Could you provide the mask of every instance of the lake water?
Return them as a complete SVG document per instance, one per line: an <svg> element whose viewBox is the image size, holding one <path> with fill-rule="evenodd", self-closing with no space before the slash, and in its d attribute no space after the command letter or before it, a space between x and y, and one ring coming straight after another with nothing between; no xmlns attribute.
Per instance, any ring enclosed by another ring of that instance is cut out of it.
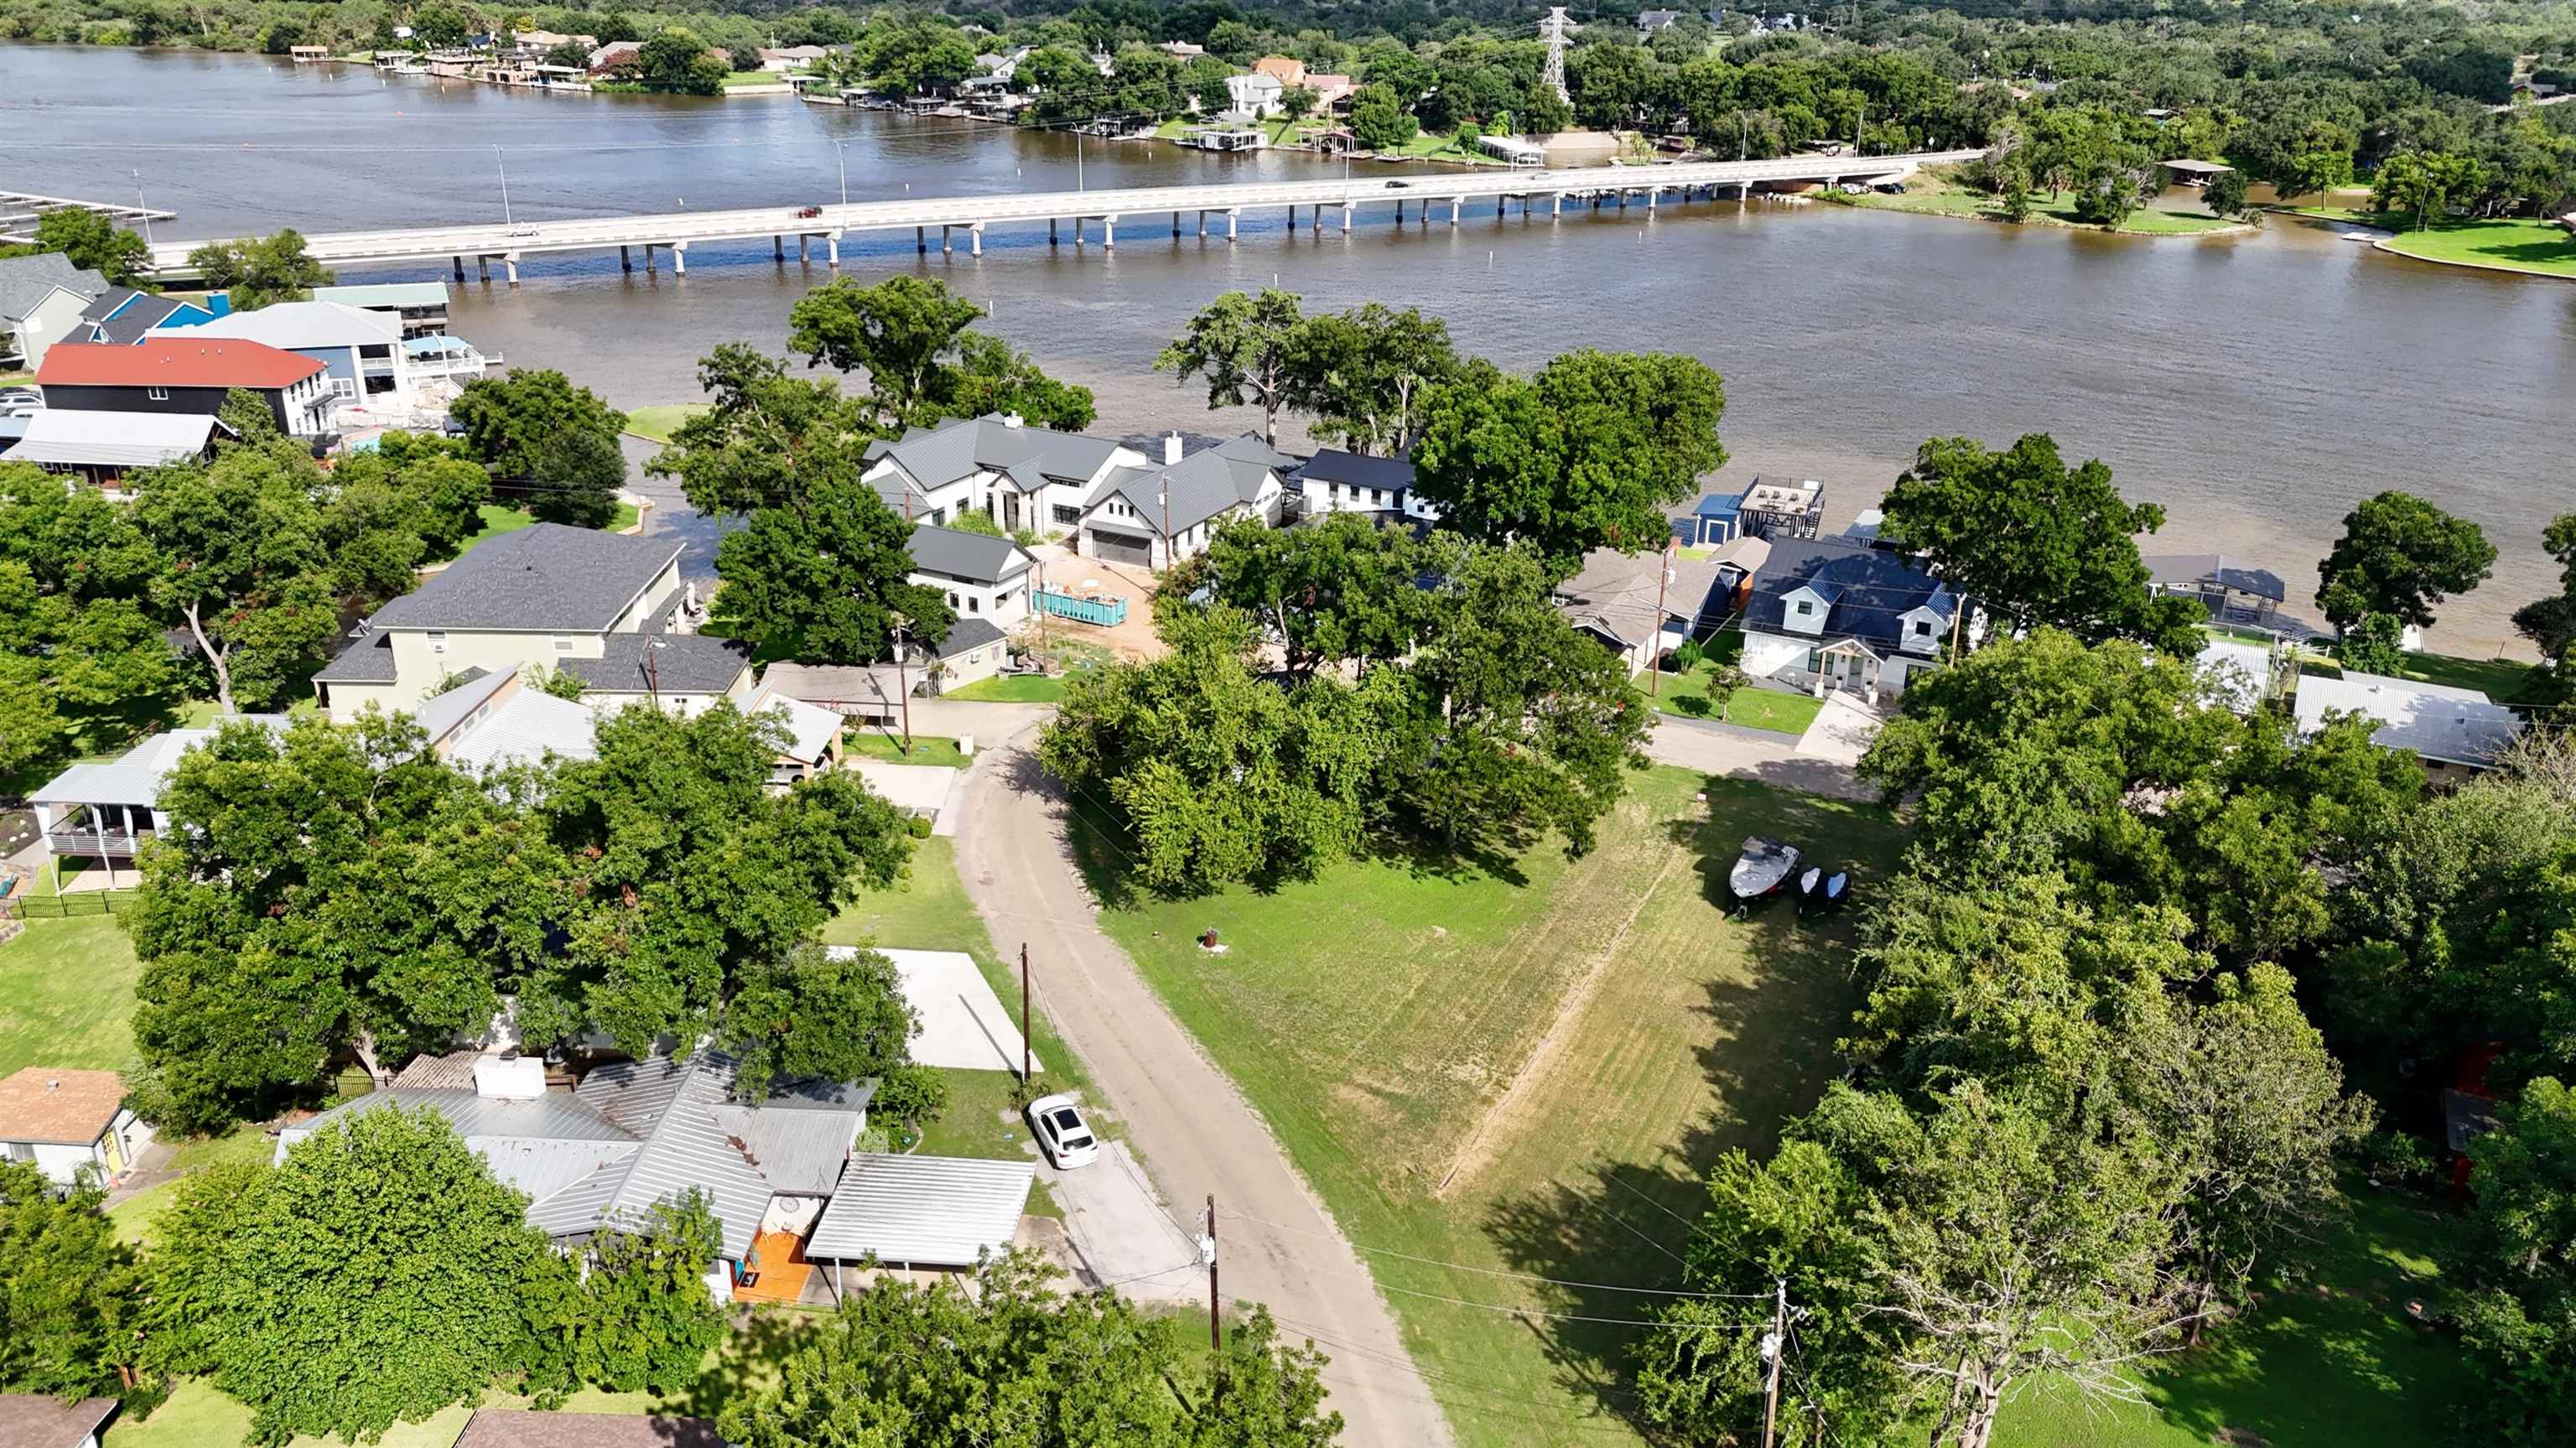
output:
<svg viewBox="0 0 2576 1448"><path fill-rule="evenodd" d="M2296 612L2311 615L2315 565L2355 501L2385 487L2408 488L2482 524L2504 553L2493 580L2443 609L2434 642L2460 652L2522 651L2505 616L2557 584L2538 534L2576 495L2576 285L2442 268L2387 256L2324 227L2282 220L2243 237L2141 239L1842 208L1730 203L1499 219L1470 207L1463 225L1396 226L1383 207L1363 212L1354 233L1287 231L1279 213L1246 216L1240 243L1172 237L1164 216L1126 218L1115 252L1048 246L1042 226L989 232L984 257L916 255L908 238L853 238L844 269L868 281L904 269L943 277L994 314L985 325L1100 395L1100 432L1245 427L1149 369L1152 356L1191 312L1219 291L1278 283L1325 309L1378 300L1442 315L1462 345L1518 369L1579 346L1689 351L1725 375L1728 488L1764 472L1823 478L1835 524L1871 503L1927 436L2052 433L2070 458L2104 458L2126 493L2169 510L2150 552L2224 551L2283 574ZM763 99L556 96L251 57L0 46L0 109L18 138L0 186L58 195L147 200L180 213L160 233L186 237L500 219L502 169L519 219L806 202L850 198L1285 177L1339 164L1291 153L1226 156ZM456 287L455 331L518 365L559 367L623 407L694 399L694 360L725 339L779 345L793 299L832 276L822 263L773 262L767 244L691 247L689 276L620 274L614 256L535 260L515 290L497 282Z"/></svg>

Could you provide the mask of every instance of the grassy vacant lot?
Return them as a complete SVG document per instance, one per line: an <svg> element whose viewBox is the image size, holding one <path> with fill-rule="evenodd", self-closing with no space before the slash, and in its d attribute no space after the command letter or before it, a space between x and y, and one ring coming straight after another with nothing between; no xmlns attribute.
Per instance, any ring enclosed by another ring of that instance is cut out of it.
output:
<svg viewBox="0 0 2576 1448"><path fill-rule="evenodd" d="M2392 232L2383 249L2419 260L2576 279L2576 236L2552 221L2529 218L2445 218L2418 232L2410 216L2370 211L2365 200L2353 208L2311 205L2282 208L2297 215L2369 225Z"/></svg>
<svg viewBox="0 0 2576 1448"><path fill-rule="evenodd" d="M972 762L958 750L956 739L914 735L911 741L912 751L908 756L904 751L904 740L900 734L887 735L870 726L844 732L844 748L850 755L904 764L941 766L964 770Z"/></svg>
<svg viewBox="0 0 2576 1448"><path fill-rule="evenodd" d="M2005 221L1996 197L1964 185L1941 172L1920 172L1903 193L1886 195L1871 193L1854 198L1833 194L1832 199L1867 208ZM2126 217L2116 229L2120 234L2149 235L2195 234L2235 229L2242 225L2203 211L2186 211L2141 207ZM2074 217L2073 195L2042 192L2032 194L2029 222L2099 229Z"/></svg>
<svg viewBox="0 0 2576 1448"><path fill-rule="evenodd" d="M2438 1271L2430 1254L2445 1229L2442 1217L2407 1200L2354 1183L2355 1211L2350 1226L2330 1239L2327 1259L2313 1281L2273 1288L2247 1317L2200 1349L2147 1376L2145 1405L2086 1405L2062 1388L2041 1384L2003 1415L1996 1437L1998 1448L2044 1448L2080 1442L2095 1448L2198 1448L2214 1442L2312 1448L2361 1443L2437 1443L2452 1435L2454 1406L2471 1385L2455 1343L2416 1325L2404 1312L2405 1301L2425 1295Z"/></svg>
<svg viewBox="0 0 2576 1448"><path fill-rule="evenodd" d="M1728 1148L1764 1149L1784 1116L1804 1108L1836 1069L1829 1045L1854 1004L1846 976L1850 922L1799 925L1785 906L1732 922L1721 907L1725 874L1746 834L1777 832L1880 881L1895 858L1900 831L1883 812L1670 768L1640 774L1591 855L1573 862L1547 843L1484 868L1372 859L1266 894L1241 887L1194 902L1121 904L1102 918L1184 1023L1253 1100L1356 1244L1485 1270L1461 1271L1381 1254L1370 1261L1433 1388L1466 1444L1595 1445L1625 1436L1627 1355L1642 1314L1635 1294L1561 1289L1491 1273L1526 1273L1597 1284L1672 1286L1709 1165ZM1111 899L1119 844L1087 830L1081 838ZM1436 1301L1426 1295L1614 1321L1524 1318ZM1212 924L1232 948L1212 959L1190 942Z"/></svg>
<svg viewBox="0 0 2576 1448"><path fill-rule="evenodd" d="M1053 703L1064 696L1066 682L1063 678L1028 675L997 676L943 691L943 697L969 701L1029 703Z"/></svg>
<svg viewBox="0 0 2576 1448"><path fill-rule="evenodd" d="M461 551L468 551L490 538L529 527L537 520L525 509L487 502L480 510L483 527L464 541ZM609 531L622 531L634 527L641 515L634 505L620 502Z"/></svg>
<svg viewBox="0 0 2576 1448"><path fill-rule="evenodd" d="M707 404L688 403L650 406L628 410L625 432L667 446L674 430L691 417L707 411Z"/></svg>
<svg viewBox="0 0 2576 1448"><path fill-rule="evenodd" d="M23 933L0 948L0 1076L30 1065L88 1069L129 1069L133 1064L134 1049L129 1027L139 966L127 937L111 915L29 920Z"/></svg>

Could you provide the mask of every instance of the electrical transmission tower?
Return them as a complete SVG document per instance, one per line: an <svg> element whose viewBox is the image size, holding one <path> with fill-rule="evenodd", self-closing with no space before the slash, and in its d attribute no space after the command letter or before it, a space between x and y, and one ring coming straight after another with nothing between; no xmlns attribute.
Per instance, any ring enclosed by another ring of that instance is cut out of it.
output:
<svg viewBox="0 0 2576 1448"><path fill-rule="evenodd" d="M1553 7L1539 23L1540 33L1548 47L1542 84L1554 91L1561 100L1570 104L1570 96L1565 79L1565 54L1573 25L1564 7Z"/></svg>

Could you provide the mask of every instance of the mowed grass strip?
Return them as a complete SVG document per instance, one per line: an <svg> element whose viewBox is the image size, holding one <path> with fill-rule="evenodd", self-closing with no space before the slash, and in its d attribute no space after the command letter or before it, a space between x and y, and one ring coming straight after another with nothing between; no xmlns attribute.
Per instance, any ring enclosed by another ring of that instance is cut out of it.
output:
<svg viewBox="0 0 2576 1448"><path fill-rule="evenodd" d="M128 938L113 916L102 915L28 920L22 934L0 947L0 1076L30 1065L64 1068L128 1070L136 1063L130 1024L140 967Z"/></svg>
<svg viewBox="0 0 2576 1448"><path fill-rule="evenodd" d="M1489 869L1420 868L1391 859L1351 863L1270 894L1240 887L1194 902L1141 902L1104 912L1104 923L1205 1048L1248 1093L1356 1244L1397 1312L1416 1362L1465 1444L1593 1444L1630 1437L1627 1355L1656 1299L1631 1293L1558 1288L1509 1273L1624 1286L1674 1287L1706 1169L1728 1148L1762 1149L1836 1070L1830 1047L1854 1003L1847 977L1851 919L1798 922L1783 902L1742 923L1725 918L1724 877L1747 833L1781 834L1822 858L1855 865L1864 890L1887 877L1901 834L1882 811L1669 768L1640 774L1591 855L1571 862L1551 843ZM1090 820L1078 836L1095 869L1114 867L1119 847ZM1230 949L1211 957L1191 942L1212 926Z"/></svg>

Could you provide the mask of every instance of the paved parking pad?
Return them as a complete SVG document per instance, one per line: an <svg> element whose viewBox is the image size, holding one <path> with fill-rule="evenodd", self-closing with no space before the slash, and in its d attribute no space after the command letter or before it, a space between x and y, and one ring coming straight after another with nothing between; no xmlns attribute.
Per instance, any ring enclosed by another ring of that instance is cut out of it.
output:
<svg viewBox="0 0 2576 1448"><path fill-rule="evenodd" d="M1198 1246L1157 1196L1146 1175L1123 1142L1108 1142L1091 1165L1060 1172L1041 1157L1036 1172L1064 1213L1064 1225L1086 1287L1108 1286L1133 1300L1204 1303L1205 1277Z"/></svg>
<svg viewBox="0 0 2576 1448"><path fill-rule="evenodd" d="M1022 1065L1022 1037L1016 1024L969 955L959 952L881 949L897 968L905 997L920 1018L920 1029L909 1045L910 1058L923 1065L959 1069L1018 1072ZM838 959L855 952L855 947L837 946L828 949ZM1032 1059L1034 1068L1043 1072L1046 1063Z"/></svg>

